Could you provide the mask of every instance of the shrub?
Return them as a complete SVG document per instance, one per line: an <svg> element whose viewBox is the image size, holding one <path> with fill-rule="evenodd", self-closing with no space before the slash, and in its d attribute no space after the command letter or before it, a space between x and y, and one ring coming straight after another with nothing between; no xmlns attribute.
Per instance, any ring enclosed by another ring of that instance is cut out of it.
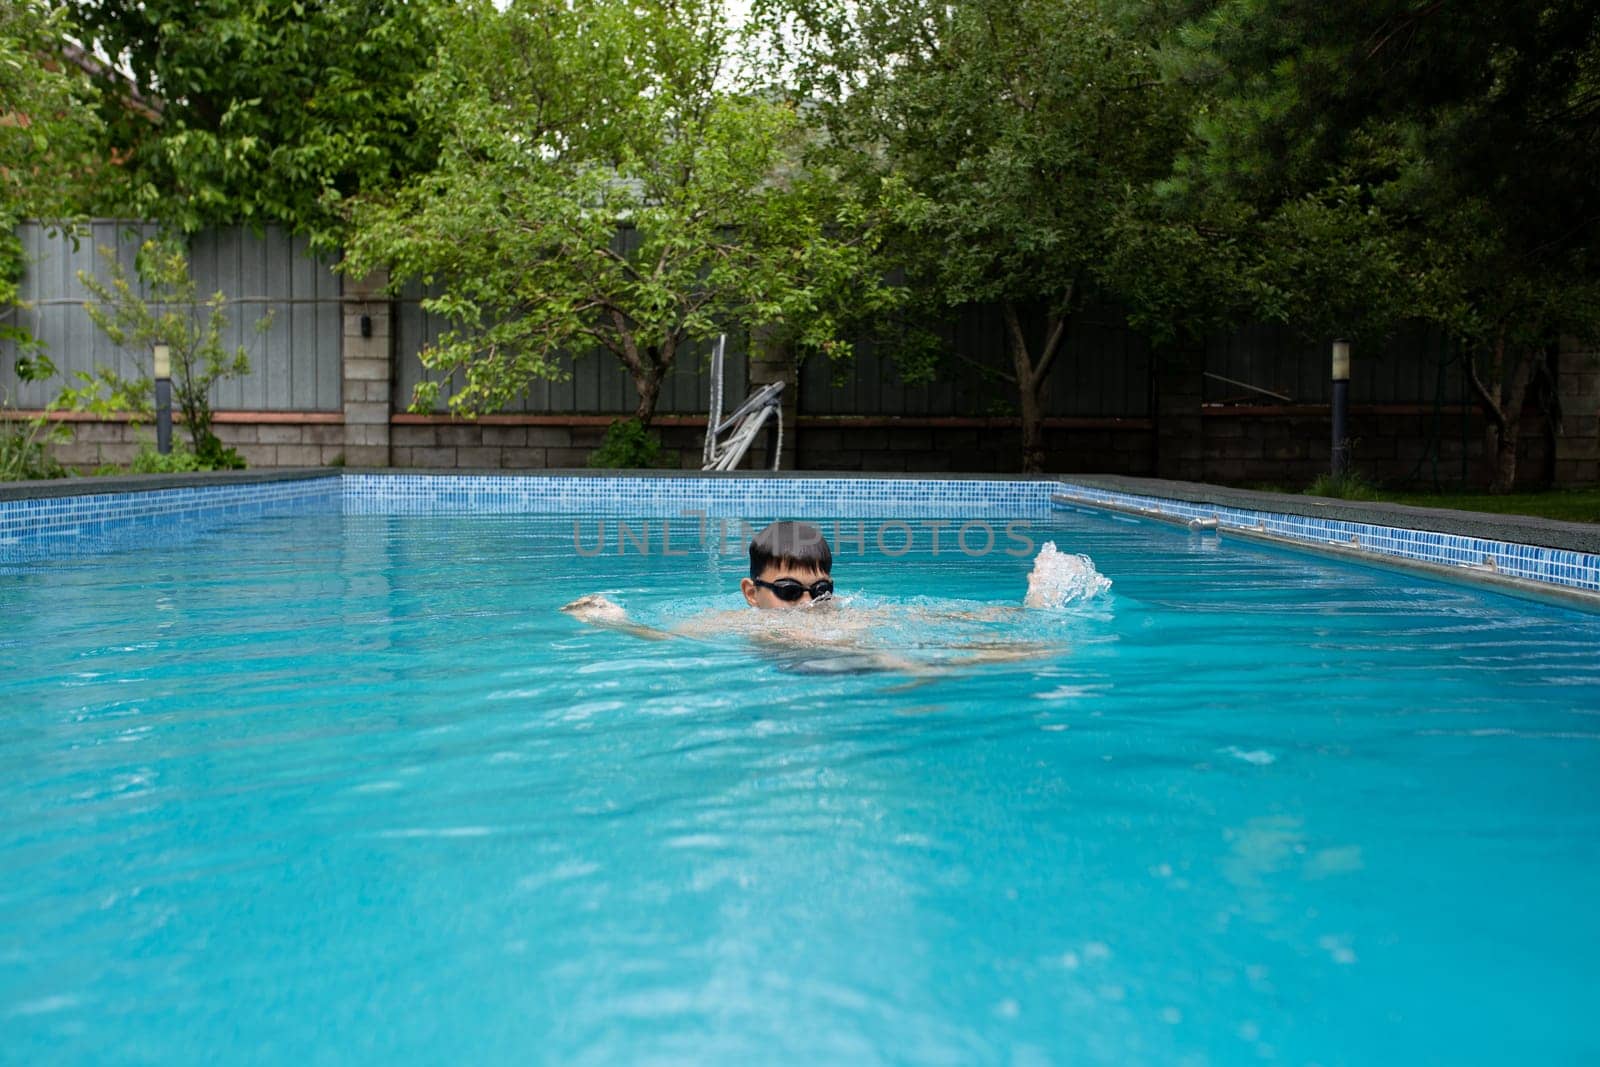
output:
<svg viewBox="0 0 1600 1067"><path fill-rule="evenodd" d="M48 445L66 439L66 429L43 414L27 418L19 417L11 406L9 392L0 391L0 481L41 479L64 477L68 472L48 451ZM57 371L49 358L33 349L37 346L27 345L15 361L15 375L19 381L35 381L50 377Z"/></svg>
<svg viewBox="0 0 1600 1067"><path fill-rule="evenodd" d="M638 469L660 467L671 457L664 454L658 437L638 420L629 418L613 422L608 429L603 444L589 456L588 466L592 468L623 469Z"/></svg>
<svg viewBox="0 0 1600 1067"><path fill-rule="evenodd" d="M1348 471L1339 477L1329 474L1320 475L1304 492L1309 495L1340 499L1370 501L1380 499L1381 495L1377 487L1363 475L1354 471Z"/></svg>
<svg viewBox="0 0 1600 1067"><path fill-rule="evenodd" d="M175 444L168 454L160 454L153 443L145 442L136 454L129 468L131 473L147 474L152 473L180 473L204 470L219 469L205 463L197 454L180 444Z"/></svg>
<svg viewBox="0 0 1600 1067"><path fill-rule="evenodd" d="M113 343L133 350L141 376L126 380L104 367L96 367L94 374L79 372L80 388L64 390L60 404L102 413L112 410L131 411L148 417L154 385L143 364L154 344L167 345L171 363L173 398L191 440L192 453L202 469L237 469L246 466L235 450L222 445L213 432L209 393L215 383L249 373L249 362L243 346L230 350L221 341L227 323L225 294L218 292L201 301L183 249L175 243L152 240L144 243L137 257L137 272L150 296L142 299L110 249L100 250L110 264L111 280L107 284L80 270L77 278L98 300L85 305L88 315ZM270 327L270 313L254 325L259 332Z"/></svg>
<svg viewBox="0 0 1600 1067"><path fill-rule="evenodd" d="M0 414L0 481L44 479L65 477L68 471L48 453L47 445L58 437L61 429L39 418L25 419L8 418Z"/></svg>
<svg viewBox="0 0 1600 1067"><path fill-rule="evenodd" d="M91 471L94 476L112 476L126 473L145 474L184 473L188 472L244 468L244 463L231 448L221 449L221 457L214 453L206 455L198 454L181 442L174 441L170 452L164 455L158 452L154 442L145 439L127 468L116 464L102 464Z"/></svg>

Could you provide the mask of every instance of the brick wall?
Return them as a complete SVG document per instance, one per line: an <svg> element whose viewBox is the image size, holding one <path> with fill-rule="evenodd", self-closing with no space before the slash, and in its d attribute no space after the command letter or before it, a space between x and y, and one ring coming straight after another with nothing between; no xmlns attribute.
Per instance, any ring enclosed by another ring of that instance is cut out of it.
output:
<svg viewBox="0 0 1600 1067"><path fill-rule="evenodd" d="M957 425L918 424L852 425L850 420L825 421L803 419L797 443L799 469L915 473L1003 473L1019 469L1022 436L1012 420L988 420L989 425L961 425L975 420L950 420ZM1046 429L1046 460L1049 471L1153 474L1149 424L1140 420L1128 420L1126 426L1062 425Z"/></svg>
<svg viewBox="0 0 1600 1067"><path fill-rule="evenodd" d="M1355 408L1349 418L1352 470L1385 485L1430 487L1436 472L1441 484L1456 485L1461 482L1464 456L1469 484L1487 484L1487 469L1481 461L1484 449L1484 419L1473 410L1463 420L1461 408L1443 409L1436 424L1433 412L1420 409L1366 410ZM1208 409L1204 414L1199 480L1228 484L1274 484L1288 487L1303 486L1330 469L1331 423L1326 412L1290 413L1268 409L1221 409ZM1530 411L1523 422L1519 453L1518 481L1525 485L1538 484L1545 474L1546 449L1542 419Z"/></svg>
<svg viewBox="0 0 1600 1067"><path fill-rule="evenodd" d="M212 428L223 444L235 448L250 467L270 468L323 466L345 462L345 426L337 420L306 422L294 415L284 416L297 421L229 421L236 413L218 413ZM57 460L84 473L106 464L128 465L144 442L154 442L154 427L148 424L136 428L125 421L74 421L65 422L71 439L53 448ZM189 443L181 422L173 427L174 443Z"/></svg>
<svg viewBox="0 0 1600 1067"><path fill-rule="evenodd" d="M784 430L798 463L785 469L902 473L1005 473L1017 470L1021 432L1006 420L989 420L990 425L948 425L807 417ZM607 417L580 415L578 425L557 424L548 416L539 423L418 421L401 415L386 428L390 464L400 468L533 470L583 467L604 438ZM1196 423L1201 439L1185 442L1187 478L1234 484L1305 485L1328 469L1330 424L1325 413L1286 414L1264 410L1210 409ZM1470 412L1464 437L1459 409L1446 409L1437 441L1429 439L1429 416L1414 412L1362 412L1351 415L1354 468L1386 484L1430 485L1435 471L1447 485L1460 482L1464 453L1470 478L1482 481L1483 421ZM317 422L300 421L307 416L218 412L214 428L223 443L236 448L252 468L365 465L350 457L347 426L336 415ZM1174 476L1158 470L1153 427L1145 420L1126 420L1123 425L1057 425L1046 430L1047 466L1050 471ZM73 439L54 450L62 462L81 471L130 462L141 440L153 440L153 427L82 420L67 422ZM1600 412L1565 414L1567 434L1557 440L1556 464L1565 485L1600 484L1600 457L1592 428L1582 437L1572 430L1594 425ZM699 469L703 421L665 416L656 430L680 469ZM1531 414L1525 419L1518 481L1537 485L1547 472L1547 446L1542 421ZM765 437L744 464L746 470L766 467ZM175 441L185 440L181 423L174 428Z"/></svg>
<svg viewBox="0 0 1600 1067"><path fill-rule="evenodd" d="M502 422L484 423L396 422L389 431L393 466L432 469L553 469L586 467L589 455L602 444L608 420L593 416L580 425L559 425L547 420L531 425ZM699 469L704 424L673 420L657 428L666 452L678 452L678 466L684 469Z"/></svg>
<svg viewBox="0 0 1600 1067"><path fill-rule="evenodd" d="M795 456L784 469L917 473L1001 473L1016 470L1020 454L1020 430L998 419L993 426L902 424L877 419L873 425L852 425L866 420L833 420L809 417L785 425L785 452ZM433 469L530 469L583 467L605 436L603 419L580 425L421 422L410 418L390 428L394 466ZM1046 432L1053 470L1147 474L1152 472L1148 424L1133 420L1125 427L1057 427ZM698 470L704 429L701 420L669 417L655 427L666 452L677 452L677 467ZM743 465L744 469L762 469L768 465L764 434Z"/></svg>
<svg viewBox="0 0 1600 1067"><path fill-rule="evenodd" d="M374 278L346 284L344 411L340 413L217 412L215 430L254 467L298 467L334 464L434 469L548 469L584 467L615 415L491 416L471 424L396 412L390 397L390 319ZM1200 401L1198 356L1166 359L1155 368L1160 392L1153 419L1047 419L1047 469L1057 472L1107 472L1246 484L1306 485L1329 468L1330 422L1326 406L1204 407ZM791 402L785 416L785 469L915 473L930 472L1010 473L1018 469L1021 435L1013 418L794 416ZM1354 470L1394 486L1444 484L1485 484L1483 419L1474 408L1389 405L1352 408L1350 422ZM1563 428L1555 435L1532 407L1523 416L1519 484L1600 485L1600 354L1570 344L1560 353L1558 383ZM73 418L73 439L56 450L62 462L82 470L129 461L151 429ZM699 468L704 419L664 414L655 423L664 445L682 469ZM764 435L744 465L749 470L767 466ZM762 365L769 378L786 373L780 355Z"/></svg>
<svg viewBox="0 0 1600 1067"><path fill-rule="evenodd" d="M1557 439L1553 465L1556 484L1575 486L1600 484L1600 352L1588 350L1569 339L1563 346L1558 358L1558 388L1562 409L1562 433Z"/></svg>
<svg viewBox="0 0 1600 1067"><path fill-rule="evenodd" d="M383 294L388 274L376 272L360 279L342 278L342 395L346 462L353 466L387 466L392 464L390 425L392 410L391 390L394 361L392 337L392 304Z"/></svg>

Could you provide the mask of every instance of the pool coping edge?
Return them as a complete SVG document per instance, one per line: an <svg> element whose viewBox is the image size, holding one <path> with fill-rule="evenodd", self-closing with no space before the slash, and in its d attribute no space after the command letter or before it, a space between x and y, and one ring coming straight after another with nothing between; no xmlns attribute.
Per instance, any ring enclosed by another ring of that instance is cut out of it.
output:
<svg viewBox="0 0 1600 1067"><path fill-rule="evenodd" d="M1052 494L1052 506L1106 511L1207 532L1336 557L1352 562L1424 573L1444 580L1491 588L1506 594L1600 612L1600 555L1547 545L1386 524L1367 518L1334 518L1326 515L1285 512L1213 501L1133 494L1109 488L1097 480L1062 479L1059 493ZM1430 559L1418 554L1425 550L1477 555L1482 562ZM1333 525L1363 527L1369 543L1361 544L1360 535L1351 534L1348 542L1333 537ZM1514 567L1547 573L1518 575L1500 570L1498 558L1507 556ZM1516 559L1518 549L1544 558L1559 553L1570 559ZM1306 530L1268 530L1267 520L1286 527L1305 526ZM1566 578L1557 572L1561 569L1586 572L1583 577ZM1372 545L1376 530L1380 540L1396 542L1388 549ZM1238 520L1245 516L1255 516L1255 526ZM1182 510L1163 510L1161 504L1173 505ZM1389 534L1415 534L1410 539ZM1429 544L1406 543L1431 539Z"/></svg>

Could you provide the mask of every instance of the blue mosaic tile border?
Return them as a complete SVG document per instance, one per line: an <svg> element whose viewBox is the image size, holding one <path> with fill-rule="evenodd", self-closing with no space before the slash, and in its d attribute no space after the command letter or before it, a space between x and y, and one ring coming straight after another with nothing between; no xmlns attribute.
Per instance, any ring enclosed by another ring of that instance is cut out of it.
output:
<svg viewBox="0 0 1600 1067"><path fill-rule="evenodd" d="M829 515L842 518L989 517L1023 518L1050 514L1054 493L1077 502L1152 511L1179 518L1215 518L1220 526L1260 531L1315 547L1334 546L1474 571L1600 592L1600 555L1475 537L1173 500L1051 481L869 478L785 478L761 479L683 477L330 474L326 477L21 500L0 501L0 565L130 547L157 535L166 541L263 515L308 512L378 515L471 513L537 513L671 517L698 512L713 517Z"/></svg>
<svg viewBox="0 0 1600 1067"><path fill-rule="evenodd" d="M742 478L590 476L398 475L345 474L343 484L344 514L513 513L556 513L673 517L691 511L714 517L827 515L841 518L1029 516L1050 514L1054 481L857 478Z"/></svg>
<svg viewBox="0 0 1600 1067"><path fill-rule="evenodd" d="M1115 507L1153 511L1183 519L1216 518L1219 527L1259 531L1315 547L1332 546L1439 565L1469 568L1473 571L1592 591L1600 591L1600 555L1476 537L1358 522L1324 519L1125 493L1062 482L1057 489L1061 496L1089 505L1106 504Z"/></svg>
<svg viewBox="0 0 1600 1067"><path fill-rule="evenodd" d="M0 501L0 565L94 553L135 546L156 537L167 543L228 524L268 515L305 512L337 512L341 503L339 475L309 479L255 482Z"/></svg>

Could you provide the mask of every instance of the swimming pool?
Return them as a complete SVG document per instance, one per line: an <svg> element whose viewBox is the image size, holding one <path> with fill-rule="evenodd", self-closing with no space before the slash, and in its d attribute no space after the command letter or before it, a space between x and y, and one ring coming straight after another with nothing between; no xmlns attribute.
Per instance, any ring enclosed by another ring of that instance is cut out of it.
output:
<svg viewBox="0 0 1600 1067"><path fill-rule="evenodd" d="M313 503L135 550L14 565L0 581L8 673L0 685L0 1058L15 1062L487 1062L1570 1063L1600 1056L1594 1008L1600 880L1600 620L1592 615L1128 518L975 495L954 506L911 490L887 502L781 513L864 525L863 552L839 551L834 577L861 604L1015 604L1030 559L1007 554L1005 525L1093 558L1112 591L1061 615L993 625L988 635L1049 645L1046 656L922 677L815 671L739 642L655 643L581 626L555 609L577 594L603 590L651 622L733 604L742 559L701 546L692 516L662 546L660 513L641 553L612 516L597 554L599 513L544 515ZM973 518L999 533L993 551L969 555L949 540ZM944 634L911 624L887 638L936 658ZM937 557L923 520L952 519Z"/></svg>

